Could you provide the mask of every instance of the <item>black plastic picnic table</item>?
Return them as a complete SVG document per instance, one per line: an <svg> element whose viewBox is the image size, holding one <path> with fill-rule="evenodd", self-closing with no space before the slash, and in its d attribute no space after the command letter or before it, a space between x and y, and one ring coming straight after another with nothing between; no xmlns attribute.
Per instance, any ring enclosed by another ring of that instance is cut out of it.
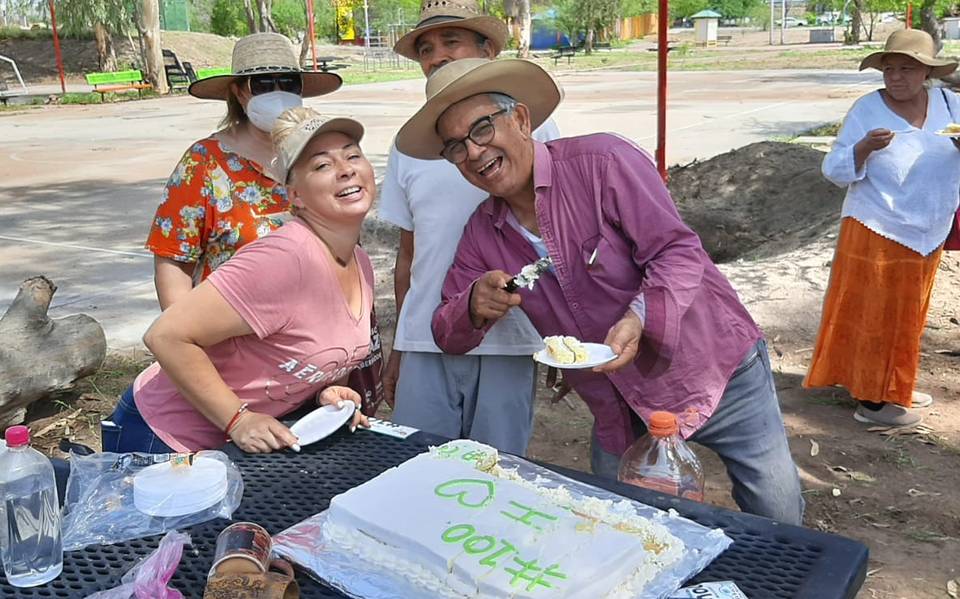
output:
<svg viewBox="0 0 960 599"><path fill-rule="evenodd" d="M674 508L682 515L711 528L721 527L735 543L698 575L692 582L732 580L752 599L804 598L817 599L853 599L865 578L868 552L865 546L853 540L677 498L623 484L602 480L585 473L552 467L566 475L663 509ZM245 486L243 501L232 519L260 523L273 535L327 508L331 498L424 451L428 445L443 443L445 439L420 433L403 440L364 430L352 434L343 430L326 439L304 448L302 453L250 455L234 450L228 452L242 472ZM65 554L63 572L57 580L38 588L16 589L0 575L0 598L83 598L96 591L115 587L123 574L158 545L159 536L106 546L95 546ZM187 548L172 582L187 598L200 599L213 558L216 537L230 522L217 520L189 528L193 546ZM303 599L344 597L341 593L298 572Z"/></svg>

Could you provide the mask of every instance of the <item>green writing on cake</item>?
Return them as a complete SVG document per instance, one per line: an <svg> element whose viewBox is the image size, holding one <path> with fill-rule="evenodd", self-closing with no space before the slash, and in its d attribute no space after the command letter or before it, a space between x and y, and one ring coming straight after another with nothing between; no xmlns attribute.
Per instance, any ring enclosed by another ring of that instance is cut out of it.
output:
<svg viewBox="0 0 960 599"><path fill-rule="evenodd" d="M491 536L473 536L464 542L464 548L467 553L472 555L486 553L496 545L496 539Z"/></svg>
<svg viewBox="0 0 960 599"><path fill-rule="evenodd" d="M538 566L536 559L527 561L523 560L518 557L514 557L512 562L518 566L517 568L505 567L504 570L512 575L510 583L513 586L525 585L526 591L532 591L538 587L553 588L553 584L549 578L566 579L567 577L564 573L560 571L557 564L553 564L545 568Z"/></svg>
<svg viewBox="0 0 960 599"><path fill-rule="evenodd" d="M500 512L505 516L522 523L538 531L542 531L542 527L534 522L535 518L540 518L551 521L555 521L559 518L555 516L541 512L533 508L511 500L509 503L512 507L517 508L521 513L519 515L505 510Z"/></svg>
<svg viewBox="0 0 960 599"><path fill-rule="evenodd" d="M446 458L455 456L460 450L459 446L450 444L446 444L441 446L436 450L441 457Z"/></svg>
<svg viewBox="0 0 960 599"><path fill-rule="evenodd" d="M455 479L440 484L435 489L435 494L443 498L456 499L460 506L470 508L482 508L489 504L494 498L495 486L492 481L473 479Z"/></svg>
<svg viewBox="0 0 960 599"><path fill-rule="evenodd" d="M442 533L441 537L444 542L451 543L455 543L460 542L473 536L476 531L472 525L466 524L458 524L447 529Z"/></svg>
<svg viewBox="0 0 960 599"><path fill-rule="evenodd" d="M480 564L485 566L496 567L498 564L497 560L506 555L517 551L516 547L509 543L508 541L502 539L500 540L501 548L480 560Z"/></svg>

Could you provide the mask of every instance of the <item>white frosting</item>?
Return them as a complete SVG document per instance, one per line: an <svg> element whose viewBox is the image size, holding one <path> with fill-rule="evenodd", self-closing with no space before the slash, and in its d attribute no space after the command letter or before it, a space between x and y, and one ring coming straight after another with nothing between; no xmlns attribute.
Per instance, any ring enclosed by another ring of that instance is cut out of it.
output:
<svg viewBox="0 0 960 599"><path fill-rule="evenodd" d="M577 598L635 598L650 579L681 558L685 546L662 525L637 515L629 501L614 502L573 495L567 488L544 488L496 465L496 449L475 442L462 440L446 443L332 499L323 533L324 539L354 554L366 562L395 573L435 595L444 597Z"/></svg>

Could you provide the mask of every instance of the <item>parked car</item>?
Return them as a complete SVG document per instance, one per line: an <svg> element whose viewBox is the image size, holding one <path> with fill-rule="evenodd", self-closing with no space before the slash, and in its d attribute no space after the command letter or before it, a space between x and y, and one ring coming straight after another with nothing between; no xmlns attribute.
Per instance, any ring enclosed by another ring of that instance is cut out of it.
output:
<svg viewBox="0 0 960 599"><path fill-rule="evenodd" d="M804 20L791 16L787 16L783 21L785 27L794 27L803 26L806 24ZM776 19L775 23L778 27L781 26L781 19Z"/></svg>

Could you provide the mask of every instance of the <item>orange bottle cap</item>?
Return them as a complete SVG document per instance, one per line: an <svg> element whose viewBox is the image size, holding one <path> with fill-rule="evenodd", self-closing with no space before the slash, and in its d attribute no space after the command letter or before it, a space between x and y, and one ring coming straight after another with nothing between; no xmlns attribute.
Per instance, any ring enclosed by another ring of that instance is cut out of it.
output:
<svg viewBox="0 0 960 599"><path fill-rule="evenodd" d="M679 433L679 427L676 416L670 412L660 411L656 411L651 414L648 425L648 429L651 435L658 437L664 437Z"/></svg>

